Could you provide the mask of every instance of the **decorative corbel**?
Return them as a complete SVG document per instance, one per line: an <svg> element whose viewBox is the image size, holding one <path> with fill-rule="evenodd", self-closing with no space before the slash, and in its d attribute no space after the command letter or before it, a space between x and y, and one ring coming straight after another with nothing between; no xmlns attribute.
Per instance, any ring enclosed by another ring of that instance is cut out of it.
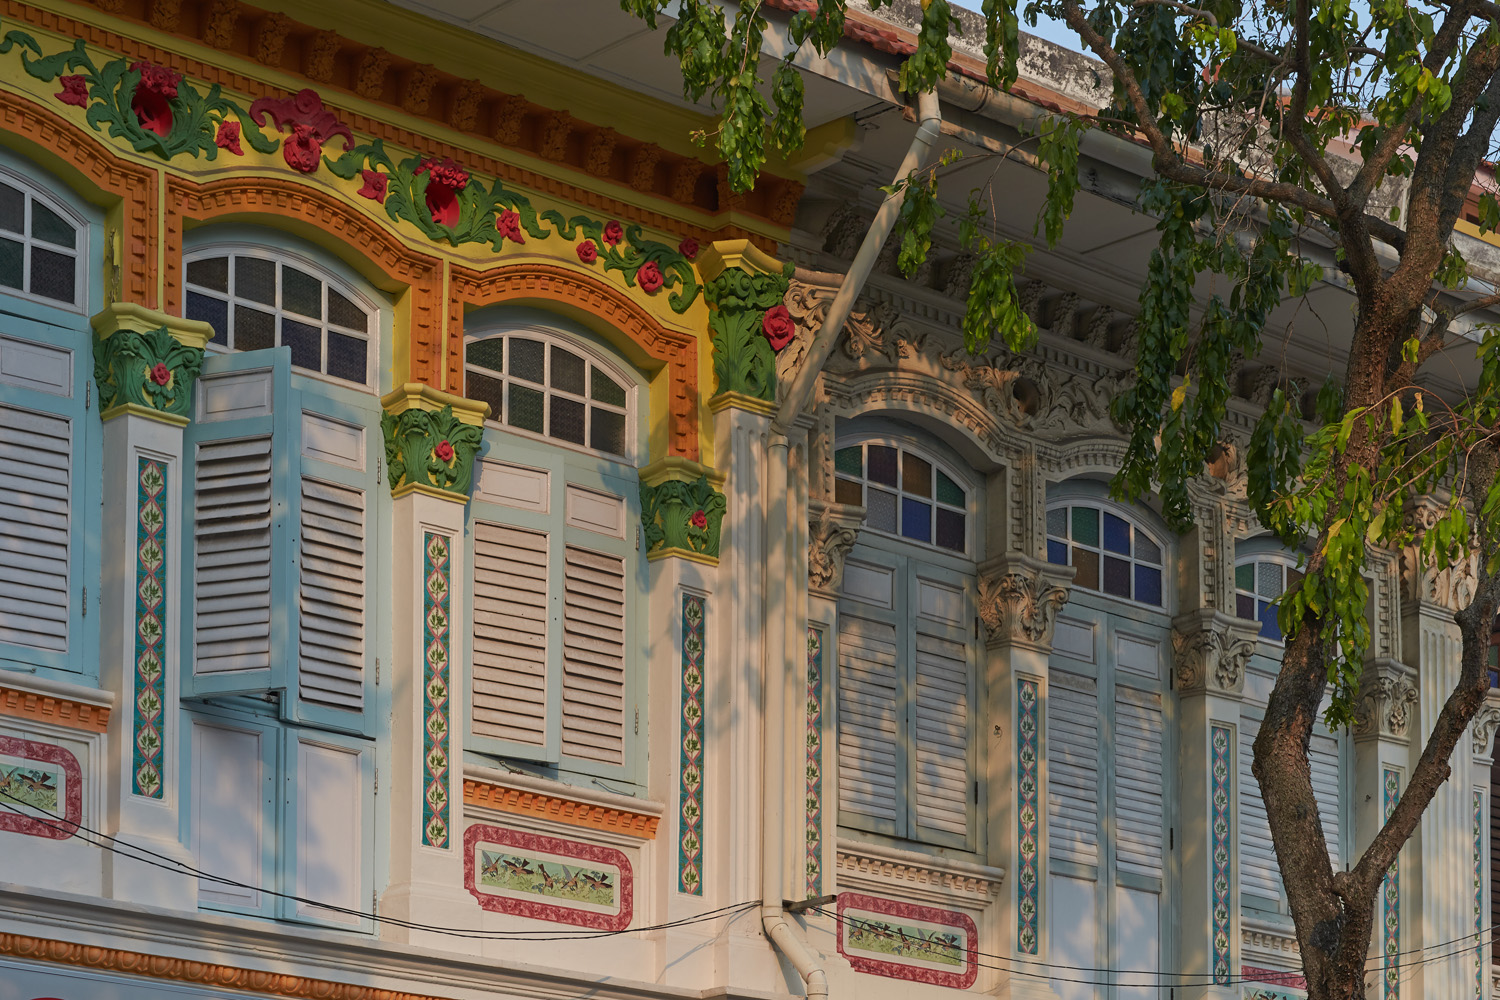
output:
<svg viewBox="0 0 1500 1000"><path fill-rule="evenodd" d="M201 369L205 344L214 336L210 324L175 317L132 303L115 302L90 319L94 330L94 380L99 390L99 412L103 421L125 412L181 426L189 422L192 386Z"/></svg>
<svg viewBox="0 0 1500 1000"><path fill-rule="evenodd" d="M980 565L978 593L979 614L989 645L1021 644L1049 650L1052 643L1057 611L1069 600L1074 569L1055 565L1027 556L1005 555Z"/></svg>
<svg viewBox="0 0 1500 1000"><path fill-rule="evenodd" d="M720 552L722 520L727 508L727 499L722 491L725 475L680 457L670 456L640 469L641 522L648 561L674 556L717 566Z"/></svg>
<svg viewBox="0 0 1500 1000"><path fill-rule="evenodd" d="M1256 648L1258 625L1211 609L1200 609L1174 619L1172 634L1174 688L1183 693L1211 692L1238 696L1243 690L1247 665Z"/></svg>
<svg viewBox="0 0 1500 1000"><path fill-rule="evenodd" d="M1468 557L1441 569L1424 558L1421 549L1422 538L1447 512L1446 507L1433 498L1424 496L1407 506L1405 515L1406 525L1413 533L1410 544L1403 547L1401 554L1401 569L1404 598L1415 606L1425 605L1451 611L1465 607L1471 602L1478 587L1478 546L1471 546Z"/></svg>
<svg viewBox="0 0 1500 1000"><path fill-rule="evenodd" d="M808 580L811 591L835 596L841 587L845 558L857 540L859 530L865 518L865 507L827 502L814 499L809 501Z"/></svg>
<svg viewBox="0 0 1500 1000"><path fill-rule="evenodd" d="M1375 658L1367 665L1360 683L1360 695L1355 708L1355 736L1357 740L1388 739L1407 743L1411 717L1418 699L1418 691L1414 681L1414 671L1399 661L1388 658Z"/></svg>
<svg viewBox="0 0 1500 1000"><path fill-rule="evenodd" d="M717 241L704 252L698 264L707 303L712 309L709 319L712 336L714 368L717 386L713 399L734 402L756 412L771 413L777 397L776 354L794 339L796 326L783 302L793 270L792 262L783 264L745 240Z"/></svg>
<svg viewBox="0 0 1500 1000"><path fill-rule="evenodd" d="M490 412L489 404L452 395L421 383L407 383L381 398L385 412L382 418L387 473L393 498L400 498L414 491L466 504L473 482L475 459L482 445L483 423Z"/></svg>
<svg viewBox="0 0 1500 1000"><path fill-rule="evenodd" d="M1491 748L1495 735L1500 729L1500 689L1492 689L1488 691L1484 702L1471 725L1473 754L1483 764L1487 765L1492 762L1493 757Z"/></svg>

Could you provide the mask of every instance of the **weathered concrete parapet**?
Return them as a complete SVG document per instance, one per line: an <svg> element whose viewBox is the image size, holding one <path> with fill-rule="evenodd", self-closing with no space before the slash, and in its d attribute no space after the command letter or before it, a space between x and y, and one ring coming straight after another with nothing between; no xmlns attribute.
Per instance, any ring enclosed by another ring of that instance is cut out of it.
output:
<svg viewBox="0 0 1500 1000"><path fill-rule="evenodd" d="M1256 648L1257 624L1206 608L1183 614L1173 620L1172 638L1173 654L1173 685L1176 690L1186 693L1212 692L1216 694L1238 696L1243 692L1247 665Z"/></svg>

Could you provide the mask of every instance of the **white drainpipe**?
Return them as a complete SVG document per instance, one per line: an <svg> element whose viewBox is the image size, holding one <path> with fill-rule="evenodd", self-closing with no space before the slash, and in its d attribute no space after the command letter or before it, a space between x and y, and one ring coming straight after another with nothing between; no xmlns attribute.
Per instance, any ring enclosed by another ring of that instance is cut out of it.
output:
<svg viewBox="0 0 1500 1000"><path fill-rule="evenodd" d="M786 432L807 402L817 376L832 349L896 221L905 190L887 196L850 267L821 328L770 426L766 491L768 550L763 582L765 601L765 689L763 753L764 796L763 801L762 918L765 934L805 980L807 997L823 1000L828 996L827 976L817 957L793 930L782 905L784 854L785 703L787 678L797 661L797 652L790 647L788 597L797 582L792 579L790 545L794 536L788 492L789 445ZM899 182L921 166L943 123L935 90L918 95L919 127L894 179Z"/></svg>

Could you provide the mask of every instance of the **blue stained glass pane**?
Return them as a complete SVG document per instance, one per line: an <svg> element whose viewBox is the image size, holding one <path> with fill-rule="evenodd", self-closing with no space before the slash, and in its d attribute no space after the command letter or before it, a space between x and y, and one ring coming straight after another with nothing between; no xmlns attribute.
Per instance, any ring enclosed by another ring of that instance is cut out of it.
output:
<svg viewBox="0 0 1500 1000"><path fill-rule="evenodd" d="M1104 516L1104 523L1103 546L1105 550L1128 555L1130 551L1130 524L1123 519L1105 511Z"/></svg>
<svg viewBox="0 0 1500 1000"><path fill-rule="evenodd" d="M1047 543L1047 558L1049 563L1057 565L1067 565L1067 547L1065 543L1058 541L1049 539Z"/></svg>
<svg viewBox="0 0 1500 1000"><path fill-rule="evenodd" d="M1135 569L1135 599L1143 603L1158 606L1162 605L1162 571L1157 568L1136 564Z"/></svg>
<svg viewBox="0 0 1500 1000"><path fill-rule="evenodd" d="M1279 642L1283 640L1283 635L1277 619L1277 609L1275 605L1264 602L1259 602L1260 613L1259 618L1261 622L1260 637Z"/></svg>
<svg viewBox="0 0 1500 1000"><path fill-rule="evenodd" d="M908 497L902 497L901 533L904 537L921 542L931 542L931 505Z"/></svg>

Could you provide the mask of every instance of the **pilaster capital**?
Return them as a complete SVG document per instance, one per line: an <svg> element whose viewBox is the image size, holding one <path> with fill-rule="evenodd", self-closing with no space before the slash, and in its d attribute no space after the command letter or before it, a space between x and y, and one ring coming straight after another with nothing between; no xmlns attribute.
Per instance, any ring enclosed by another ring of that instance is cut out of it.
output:
<svg viewBox="0 0 1500 1000"><path fill-rule="evenodd" d="M720 553L722 520L727 508L727 499L721 489L725 481L724 474L678 456L670 456L642 468L640 472L641 523L648 560L675 556L716 566Z"/></svg>
<svg viewBox="0 0 1500 1000"><path fill-rule="evenodd" d="M1179 616L1172 622L1173 672L1174 687L1181 692L1239 696L1243 691L1246 667L1256 648L1258 624L1211 609L1199 609Z"/></svg>
<svg viewBox="0 0 1500 1000"><path fill-rule="evenodd" d="M1360 694L1355 709L1355 740L1386 739L1404 744L1408 742L1410 724L1419 695L1415 679L1415 670L1392 658L1375 658L1367 665L1360 681Z"/></svg>
<svg viewBox="0 0 1500 1000"><path fill-rule="evenodd" d="M796 325L783 301L794 269L792 262L783 264L745 239L716 241L702 254L698 269L705 282L705 299L712 309L709 320L712 336L716 382L714 400L728 394L757 408L763 403L774 404L777 394L776 355L795 338Z"/></svg>
<svg viewBox="0 0 1500 1000"><path fill-rule="evenodd" d="M193 383L201 370L205 345L214 334L210 324L174 317L133 303L115 302L91 318L94 335L94 379L99 391L99 413L104 421L126 412L180 426L188 423Z"/></svg>
<svg viewBox="0 0 1500 1000"><path fill-rule="evenodd" d="M1489 764L1493 758L1491 747L1495 735L1500 729L1500 689L1491 688L1487 693L1485 700L1471 724L1473 754L1483 764Z"/></svg>
<svg viewBox="0 0 1500 1000"><path fill-rule="evenodd" d="M814 500L809 501L808 579L810 590L835 597L841 586L846 557L857 540L866 512L865 507Z"/></svg>
<svg viewBox="0 0 1500 1000"><path fill-rule="evenodd" d="M465 504L472 489L475 459L482 444L483 423L490 412L489 404L449 394L421 383L406 383L384 396L382 424L387 472L394 499L418 492Z"/></svg>
<svg viewBox="0 0 1500 1000"><path fill-rule="evenodd" d="M978 595L979 613L989 645L1022 644L1046 650L1051 648L1057 611L1069 600L1074 569L1055 565L1024 555L1006 554L987 561L979 567Z"/></svg>
<svg viewBox="0 0 1500 1000"><path fill-rule="evenodd" d="M1452 611L1468 606L1477 592L1479 551L1477 545L1472 545L1466 558L1443 567L1432 564L1422 555L1421 544L1424 534L1447 513L1448 507L1432 497L1422 496L1408 505L1405 514L1405 526L1412 531L1411 541L1401 551L1402 596L1416 607Z"/></svg>

